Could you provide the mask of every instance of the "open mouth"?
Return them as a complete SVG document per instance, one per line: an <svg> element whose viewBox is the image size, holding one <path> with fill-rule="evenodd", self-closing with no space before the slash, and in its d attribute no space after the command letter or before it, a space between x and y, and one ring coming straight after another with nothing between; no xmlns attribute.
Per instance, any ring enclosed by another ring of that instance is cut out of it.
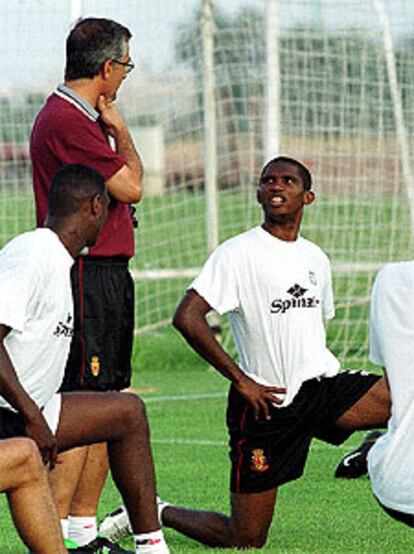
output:
<svg viewBox="0 0 414 554"><path fill-rule="evenodd" d="M286 199L283 196L279 195L275 195L271 197L269 201L271 205L276 206L280 206L284 203Z"/></svg>

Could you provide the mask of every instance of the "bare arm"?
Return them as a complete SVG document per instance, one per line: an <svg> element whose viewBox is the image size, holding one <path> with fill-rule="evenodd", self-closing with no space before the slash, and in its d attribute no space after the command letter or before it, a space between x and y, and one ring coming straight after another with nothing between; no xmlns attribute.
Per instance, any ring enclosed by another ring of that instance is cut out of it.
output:
<svg viewBox="0 0 414 554"><path fill-rule="evenodd" d="M260 385L248 377L227 353L223 349L215 337L206 319L206 315L212 308L196 291L190 290L183 299L177 309L173 319L173 325L177 328L194 350L223 375L232 382L238 391L253 407L256 417L262 412L266 418L270 418L269 403L279 404L283 402L271 393L285 394L285 389Z"/></svg>
<svg viewBox="0 0 414 554"><path fill-rule="evenodd" d="M106 99L102 94L98 100L98 110L101 114L100 118L109 134L115 139L116 147L117 152L125 158L125 165L112 176L107 182L107 186L110 193L114 198L121 202L129 204L139 202L142 196L142 192L143 166L139 154L135 148L127 126L120 115L114 103Z"/></svg>
<svg viewBox="0 0 414 554"><path fill-rule="evenodd" d="M45 463L50 462L52 468L55 464L57 453L57 447L56 440L49 428L40 410L21 385L16 374L15 369L4 345L4 340L10 331L10 328L0 323L0 395L14 408L23 416L26 424L26 435L36 441Z"/></svg>

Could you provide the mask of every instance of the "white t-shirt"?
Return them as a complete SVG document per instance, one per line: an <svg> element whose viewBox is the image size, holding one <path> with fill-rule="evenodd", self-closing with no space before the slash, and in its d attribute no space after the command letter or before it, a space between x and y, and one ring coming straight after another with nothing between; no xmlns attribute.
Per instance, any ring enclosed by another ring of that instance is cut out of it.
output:
<svg viewBox="0 0 414 554"><path fill-rule="evenodd" d="M392 411L386 434L380 437L368 454L368 468L374 494L384 506L398 511L414 514L414 328L414 262L400 262L384 266L378 274L373 287L371 303L370 342L370 357L374 363L386 368L392 399Z"/></svg>
<svg viewBox="0 0 414 554"><path fill-rule="evenodd" d="M43 407L51 396L58 390L62 381L66 362L73 333L73 305L70 280L70 269L74 260L54 232L47 228L43 228L20 235L8 243L0 252L0 323L12 328L4 343L22 386L39 407ZM0 407L10 407L4 398L0 396Z"/></svg>
<svg viewBox="0 0 414 554"><path fill-rule="evenodd" d="M303 382L312 378L338 374L339 362L326 347L326 338L323 318L330 319L334 314L330 264L328 258L318 246L303 238L290 242L279 240L260 227L256 227L225 242L215 250L189 288L194 290L201 296L220 314L228 313L229 320L242 369L250 377L263 384L286 387L287 391L283 405L288 405L293 399Z"/></svg>

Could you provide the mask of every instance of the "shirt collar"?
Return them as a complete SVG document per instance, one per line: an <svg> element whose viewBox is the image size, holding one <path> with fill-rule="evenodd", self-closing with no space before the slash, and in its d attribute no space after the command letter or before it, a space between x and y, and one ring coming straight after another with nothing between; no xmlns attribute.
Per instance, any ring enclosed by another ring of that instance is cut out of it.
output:
<svg viewBox="0 0 414 554"><path fill-rule="evenodd" d="M99 113L90 103L80 96L73 90L62 83L57 86L57 91L60 96L65 96L73 102L75 103L86 112L89 117L96 121L99 117Z"/></svg>

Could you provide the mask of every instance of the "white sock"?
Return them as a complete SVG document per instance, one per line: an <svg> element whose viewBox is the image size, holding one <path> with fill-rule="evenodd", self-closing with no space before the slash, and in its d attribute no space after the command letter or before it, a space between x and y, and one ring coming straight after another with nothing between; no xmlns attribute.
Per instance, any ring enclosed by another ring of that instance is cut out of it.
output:
<svg viewBox="0 0 414 554"><path fill-rule="evenodd" d="M62 530L63 537L66 539L68 538L68 533L69 523L68 518L61 518L60 521L61 526Z"/></svg>
<svg viewBox="0 0 414 554"><path fill-rule="evenodd" d="M158 530L153 532L140 534L134 534L134 539L136 550L136 554L169 554L169 550L164 538L162 530Z"/></svg>
<svg viewBox="0 0 414 554"><path fill-rule="evenodd" d="M156 498L157 508L158 514L158 518L161 526L162 524L163 526L162 515L163 511L166 507L171 506L171 504L163 500L157 495Z"/></svg>
<svg viewBox="0 0 414 554"><path fill-rule="evenodd" d="M75 541L79 546L83 546L94 540L97 536L97 523L96 516L84 517L69 516L69 531L68 538Z"/></svg>

